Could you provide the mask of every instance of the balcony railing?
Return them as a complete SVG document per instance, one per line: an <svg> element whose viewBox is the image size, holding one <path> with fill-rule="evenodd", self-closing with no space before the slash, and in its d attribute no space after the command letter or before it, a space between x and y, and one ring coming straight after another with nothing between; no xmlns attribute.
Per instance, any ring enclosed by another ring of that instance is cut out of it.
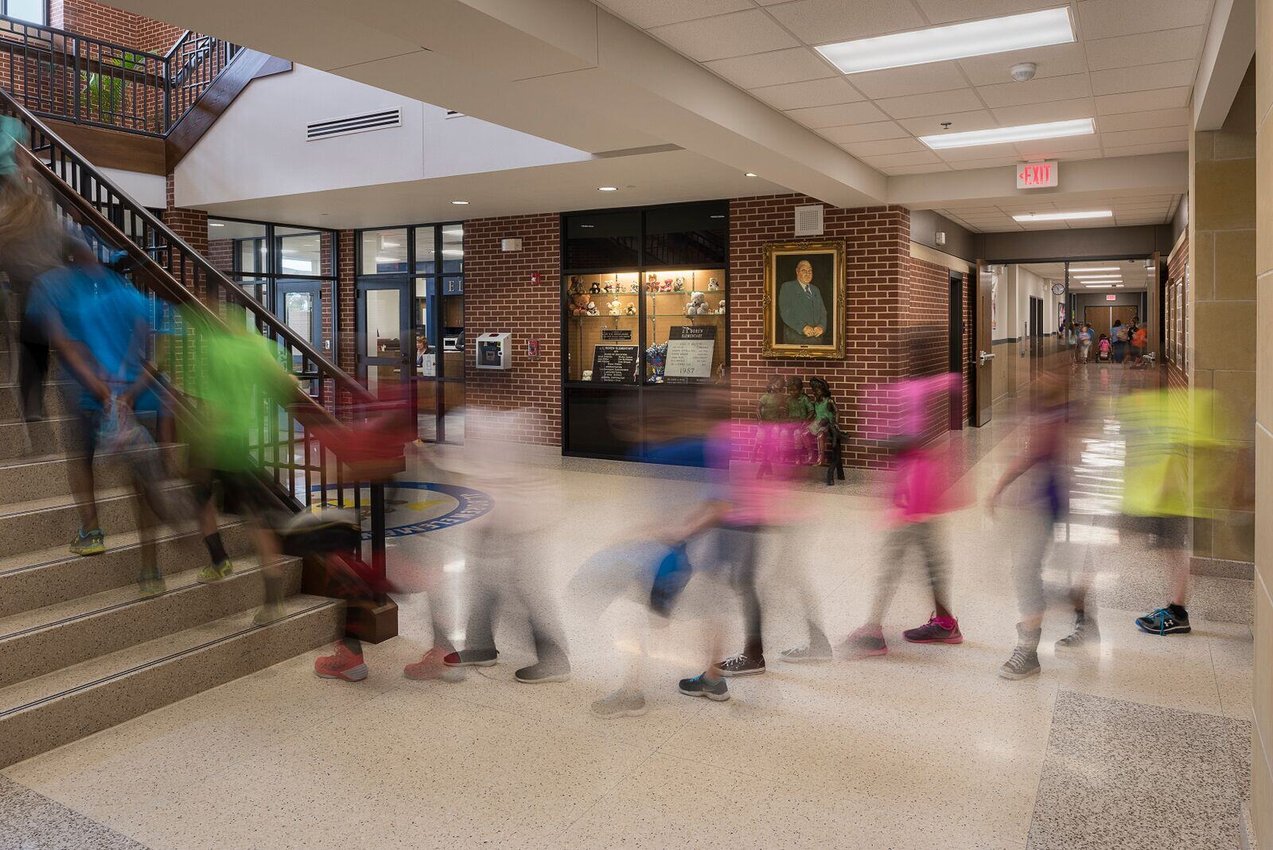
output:
<svg viewBox="0 0 1273 850"><path fill-rule="evenodd" d="M0 82L19 103L35 114L71 122L163 137L178 123L239 51L238 46L214 37L188 32L164 55L130 48L63 30L0 16Z"/></svg>

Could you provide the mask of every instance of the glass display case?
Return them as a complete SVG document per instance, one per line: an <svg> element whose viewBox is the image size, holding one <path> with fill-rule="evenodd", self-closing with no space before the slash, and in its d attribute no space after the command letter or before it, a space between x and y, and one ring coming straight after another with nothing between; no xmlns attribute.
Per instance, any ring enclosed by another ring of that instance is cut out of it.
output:
<svg viewBox="0 0 1273 850"><path fill-rule="evenodd" d="M648 384L701 382L719 377L725 367L726 341L726 276L724 268L646 272L642 286L645 299L645 317L646 325L643 380Z"/></svg>
<svg viewBox="0 0 1273 850"><path fill-rule="evenodd" d="M638 273L634 271L586 275L567 275L563 280L567 329L567 381L595 381L599 383L636 383L639 379L640 324L640 290Z"/></svg>

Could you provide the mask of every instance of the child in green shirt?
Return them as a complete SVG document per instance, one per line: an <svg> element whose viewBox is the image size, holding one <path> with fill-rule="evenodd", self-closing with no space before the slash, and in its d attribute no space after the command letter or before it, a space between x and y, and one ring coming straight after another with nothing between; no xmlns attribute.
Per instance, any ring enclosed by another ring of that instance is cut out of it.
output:
<svg viewBox="0 0 1273 850"><path fill-rule="evenodd" d="M810 386L813 393L814 416L808 430L816 439L818 464L825 466L830 464L830 458L828 451L840 434L838 423L838 410L832 398L829 386L823 378L815 377L810 380Z"/></svg>

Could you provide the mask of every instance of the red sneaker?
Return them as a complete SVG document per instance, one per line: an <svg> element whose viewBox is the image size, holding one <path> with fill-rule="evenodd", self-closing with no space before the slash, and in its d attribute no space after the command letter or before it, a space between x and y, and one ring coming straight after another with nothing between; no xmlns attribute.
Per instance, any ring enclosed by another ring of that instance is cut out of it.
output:
<svg viewBox="0 0 1273 850"><path fill-rule="evenodd" d="M351 682L363 681L368 676L368 668L361 654L355 654L342 642L338 642L335 646L335 651L332 655L319 657L315 660L314 667L316 675L322 678L341 679Z"/></svg>
<svg viewBox="0 0 1273 850"><path fill-rule="evenodd" d="M939 617L934 614L925 625L904 631L902 636L909 642L927 644L937 643L952 644L962 643L963 637L956 618L952 617Z"/></svg>
<svg viewBox="0 0 1273 850"><path fill-rule="evenodd" d="M419 662L406 665L403 671L404 677L414 680L429 680L442 679L448 681L456 681L464 677L464 670L446 665L443 660L446 651L435 647L428 651Z"/></svg>

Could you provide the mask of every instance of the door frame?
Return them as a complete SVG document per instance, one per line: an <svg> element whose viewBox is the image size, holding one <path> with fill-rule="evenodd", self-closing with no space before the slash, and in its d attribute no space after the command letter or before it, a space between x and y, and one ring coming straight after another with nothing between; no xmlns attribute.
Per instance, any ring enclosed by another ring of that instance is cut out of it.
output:
<svg viewBox="0 0 1273 850"><path fill-rule="evenodd" d="M965 419L963 412L964 391L962 385L962 378L965 360L964 341L965 328L963 314L965 291L965 274L951 269L949 276L949 314L948 325L950 330L949 343L949 371L961 374L961 387L959 395L959 403L950 406L949 415L949 430L963 430Z"/></svg>
<svg viewBox="0 0 1273 850"><path fill-rule="evenodd" d="M994 396L993 391L993 341L991 292L989 278L989 264L979 258L973 280L975 296L973 300L973 342L968 353L970 367L972 395L970 402L970 424L974 427L982 427L991 421Z"/></svg>
<svg viewBox="0 0 1273 850"><path fill-rule="evenodd" d="M414 384L408 379L414 370L414 342L411 312L414 304L411 278L405 275L399 276L394 275L372 280L358 281L356 285L356 364L357 376L365 385L368 381L368 366L394 366L398 368L400 381L413 388ZM366 354L367 348L366 308L367 293L374 290L395 290L400 294L398 335L400 350L396 356L380 357Z"/></svg>

